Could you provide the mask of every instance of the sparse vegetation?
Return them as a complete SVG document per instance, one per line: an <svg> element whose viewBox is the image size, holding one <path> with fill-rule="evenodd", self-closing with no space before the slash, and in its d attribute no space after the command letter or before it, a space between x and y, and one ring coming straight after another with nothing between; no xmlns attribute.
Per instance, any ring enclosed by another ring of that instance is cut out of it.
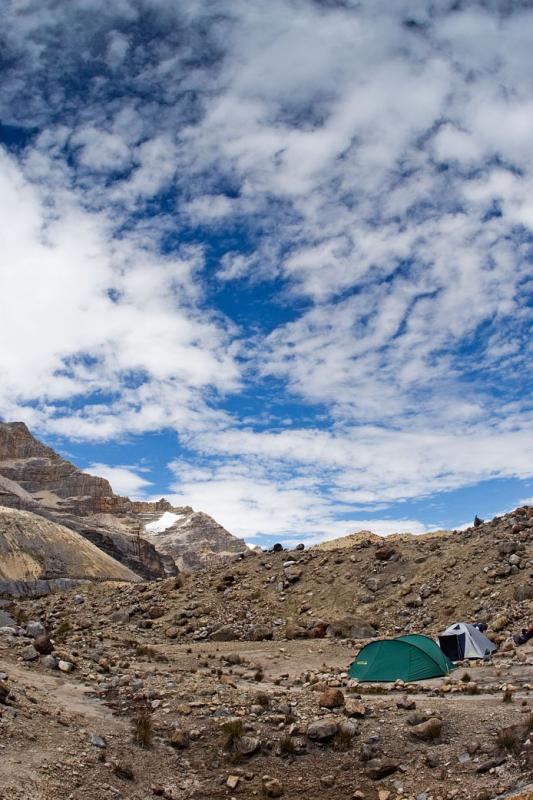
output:
<svg viewBox="0 0 533 800"><path fill-rule="evenodd" d="M512 703L513 701L513 692L511 689L507 688L504 691L503 695L502 700L505 703Z"/></svg>
<svg viewBox="0 0 533 800"><path fill-rule="evenodd" d="M113 763L113 771L116 776L122 779L131 781L135 780L134 772L131 766L115 760Z"/></svg>
<svg viewBox="0 0 533 800"><path fill-rule="evenodd" d="M266 709L268 709L270 705L270 699L269 695L264 692L258 692L254 697L254 703L261 706Z"/></svg>
<svg viewBox="0 0 533 800"><path fill-rule="evenodd" d="M153 722L151 712L147 709L142 709L136 716L133 721L133 741L140 747L146 749L150 749L153 741Z"/></svg>
<svg viewBox="0 0 533 800"><path fill-rule="evenodd" d="M63 641L68 635L72 630L70 622L67 620L62 620L54 632L54 638L58 641Z"/></svg>
<svg viewBox="0 0 533 800"><path fill-rule="evenodd" d="M279 749L280 755L285 756L293 755L295 751L295 746L293 738L290 735L286 734L281 737L279 744Z"/></svg>
<svg viewBox="0 0 533 800"><path fill-rule="evenodd" d="M512 753L517 753L520 751L522 743L520 734L518 729L514 727L509 727L501 730L496 736L496 743L499 749Z"/></svg>
<svg viewBox="0 0 533 800"><path fill-rule="evenodd" d="M340 751L346 751L351 747L352 743L352 737L349 731L344 728L341 725L335 735L334 744L336 749Z"/></svg>
<svg viewBox="0 0 533 800"><path fill-rule="evenodd" d="M467 683L471 681L471 677L469 673L468 672L464 672L460 679L462 683Z"/></svg>
<svg viewBox="0 0 533 800"><path fill-rule="evenodd" d="M243 723L241 719L231 719L223 724L222 728L227 737L225 742L224 749L230 752L236 752L236 746L243 732Z"/></svg>

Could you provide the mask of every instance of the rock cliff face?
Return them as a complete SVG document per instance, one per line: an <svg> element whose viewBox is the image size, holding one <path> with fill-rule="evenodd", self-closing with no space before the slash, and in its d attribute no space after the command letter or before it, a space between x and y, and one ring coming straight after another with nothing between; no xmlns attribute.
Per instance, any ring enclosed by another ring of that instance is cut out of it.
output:
<svg viewBox="0 0 533 800"><path fill-rule="evenodd" d="M219 560L225 560L248 549L243 541L234 537L210 517L189 507L173 508L165 498L155 502L135 501L116 495L107 480L85 473L34 437L23 422L0 423L0 506L29 510L56 523L61 523L90 541L110 556L145 578L151 579L176 574L178 566L194 568ZM175 524L161 526L158 521L169 515ZM158 532L150 529L154 524Z"/></svg>
<svg viewBox="0 0 533 800"><path fill-rule="evenodd" d="M30 512L0 506L0 581L25 581L52 580L61 578L80 579L97 579L131 581L139 581L139 576L78 534L66 527Z"/></svg>
<svg viewBox="0 0 533 800"><path fill-rule="evenodd" d="M167 515L178 517L170 526L159 532L149 525L145 526L143 535L156 546L159 551L172 557L181 569L185 568L193 569L222 560L228 560L237 555L246 551L247 547L244 541L228 534L225 528L204 512L195 512L189 507L173 509L174 513ZM157 526L157 521L153 524Z"/></svg>

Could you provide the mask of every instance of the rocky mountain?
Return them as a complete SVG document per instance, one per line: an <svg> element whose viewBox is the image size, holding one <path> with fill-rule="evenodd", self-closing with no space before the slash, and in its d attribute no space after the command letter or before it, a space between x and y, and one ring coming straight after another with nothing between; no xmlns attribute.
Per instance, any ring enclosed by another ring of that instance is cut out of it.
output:
<svg viewBox="0 0 533 800"><path fill-rule="evenodd" d="M141 580L137 575L78 534L63 526L30 512L0 506L0 589L7 591L11 582L35 583L42 581L53 582L64 578L73 579L98 579L128 581L136 581Z"/></svg>
<svg viewBox="0 0 533 800"><path fill-rule="evenodd" d="M155 502L135 501L115 494L107 480L84 472L34 437L23 422L0 423L0 506L30 511L73 530L137 574L149 579L176 574L179 567L195 568L217 560L226 560L247 550L245 543L232 535L207 515L187 507L174 508L165 498ZM159 521L170 515L173 524L166 526Z"/></svg>

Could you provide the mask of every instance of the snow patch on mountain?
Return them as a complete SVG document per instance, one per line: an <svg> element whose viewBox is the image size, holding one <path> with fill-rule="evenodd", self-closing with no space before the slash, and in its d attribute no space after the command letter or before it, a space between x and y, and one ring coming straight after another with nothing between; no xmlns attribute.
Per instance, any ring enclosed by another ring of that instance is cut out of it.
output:
<svg viewBox="0 0 533 800"><path fill-rule="evenodd" d="M160 518L146 525L145 529L148 533L157 534L164 532L179 520L188 515L182 514L178 514L170 512L164 512Z"/></svg>

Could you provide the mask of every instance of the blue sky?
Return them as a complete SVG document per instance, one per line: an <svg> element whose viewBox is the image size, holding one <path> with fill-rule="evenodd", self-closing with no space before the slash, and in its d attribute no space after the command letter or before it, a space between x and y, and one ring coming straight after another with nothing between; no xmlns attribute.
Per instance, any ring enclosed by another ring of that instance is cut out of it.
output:
<svg viewBox="0 0 533 800"><path fill-rule="evenodd" d="M0 417L25 420L36 433L83 467L109 477L116 491L134 496L164 496L208 512L247 541L316 541L369 527L381 533L455 526L512 508L532 496L531 347L533 188L533 54L529 43L533 14L526 4L502 2L406 2L334 0L197 0L178 4L164 0L74 0L67 4L7 2L1 34L0 150Z"/></svg>

